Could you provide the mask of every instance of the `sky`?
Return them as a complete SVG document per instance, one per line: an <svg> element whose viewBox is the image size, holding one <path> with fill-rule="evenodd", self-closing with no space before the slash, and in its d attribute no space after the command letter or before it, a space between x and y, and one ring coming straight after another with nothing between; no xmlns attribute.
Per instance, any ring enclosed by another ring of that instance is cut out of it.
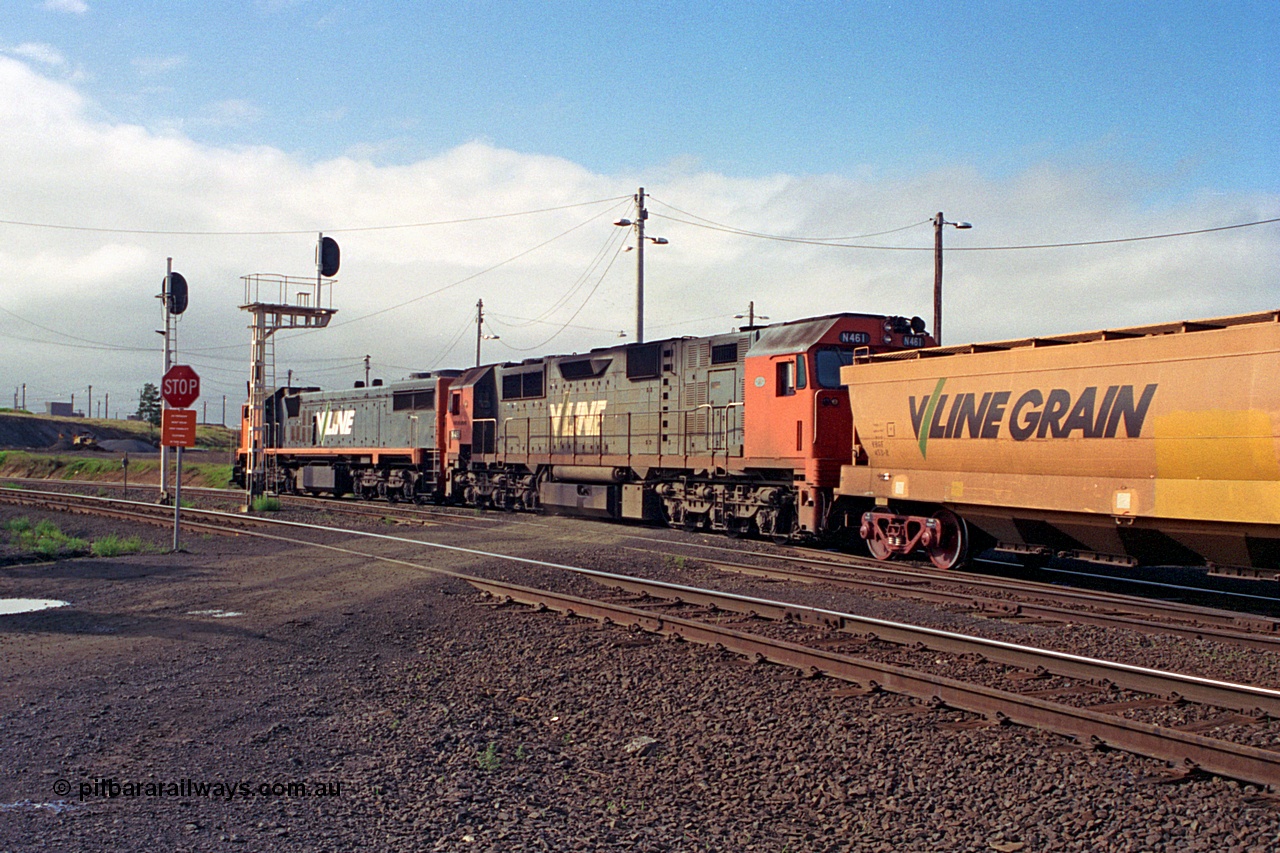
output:
<svg viewBox="0 0 1280 853"><path fill-rule="evenodd" d="M244 399L250 345L244 276L267 273L314 278L314 248L319 231L341 243L342 268L324 298L337 312L329 329L275 336L277 378L334 389L370 375L393 382L412 371L472 365L477 299L485 301L484 361L515 360L635 341L635 231L612 223L635 216L633 194L649 193L647 235L669 240L645 249L645 339L730 331L751 304L772 322L846 311L932 317L934 214L974 227L945 230L944 343L994 340L1280 309L1280 222L1280 150L1280 4L1268 2L936 3L413 2L0 0L0 407L25 385L27 408L69 399L117 415L136 409L138 390L162 373L160 287L168 262L190 282L190 307L178 324L178 359L199 371L211 422Z"/></svg>

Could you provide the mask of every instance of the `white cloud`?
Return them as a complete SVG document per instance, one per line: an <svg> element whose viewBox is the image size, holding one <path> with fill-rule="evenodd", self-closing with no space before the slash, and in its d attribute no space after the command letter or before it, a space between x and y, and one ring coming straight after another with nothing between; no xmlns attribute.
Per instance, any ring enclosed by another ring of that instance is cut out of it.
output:
<svg viewBox="0 0 1280 853"><path fill-rule="evenodd" d="M85 14L89 9L88 4L80 0L47 0L41 5L44 10L57 12L76 14Z"/></svg>
<svg viewBox="0 0 1280 853"><path fill-rule="evenodd" d="M64 56L54 46L44 43L37 43L27 42L14 47L11 52L16 55L48 65L55 66L60 66L66 63Z"/></svg>
<svg viewBox="0 0 1280 853"><path fill-rule="evenodd" d="M843 249L747 238L688 224L689 214L756 232L804 236L850 236L925 221L940 209L975 228L945 233L946 340L956 343L1280 308L1279 231L1274 225L1168 240L1046 250L965 252L964 247L1022 245L1158 234L1270 218L1280 199L1262 194L1208 194L1157 208L1144 205L1161 178L1120 168L1043 166L997 180L966 166L893 180L871 170L852 176L793 176L741 179L702 170L696 161L677 157L652 174L600 175L563 158L529 155L475 140L406 166L378 166L355 156L309 164L275 148L202 146L181 134L101 121L73 86L46 78L21 61L0 57L0 138L7 178L0 219L129 231L259 232L241 235L109 233L0 225L0 266L13 284L0 298L1 308L75 336L141 348L137 353L85 351L19 339L54 339L0 313L0 388L28 381L30 389L93 386L125 397L156 376L159 311L155 297L169 257L191 284L191 307L182 320L179 347L200 370L210 397L243 395L249 342L241 276L262 271L311 277L315 232L324 230L342 243L343 267L331 303L340 310L331 329L276 341L278 370L329 387L364 376L332 371L333 359L373 358L375 375L396 379L408 368L468 365L475 301L482 298L501 340L484 344L486 359L518 358L612 344L634 325L634 254L596 256L624 231L613 226L639 184L653 195L648 233L671 241L646 253L647 338L728 330L750 301L776 321L839 311L932 315L933 231L928 224L858 243L910 247L911 251ZM617 197L617 203L427 227L351 230L479 218ZM596 293L560 337L544 344L558 325L520 325L572 293L550 319L565 324L593 287ZM217 104L203 120L253 121L260 113L246 101Z"/></svg>

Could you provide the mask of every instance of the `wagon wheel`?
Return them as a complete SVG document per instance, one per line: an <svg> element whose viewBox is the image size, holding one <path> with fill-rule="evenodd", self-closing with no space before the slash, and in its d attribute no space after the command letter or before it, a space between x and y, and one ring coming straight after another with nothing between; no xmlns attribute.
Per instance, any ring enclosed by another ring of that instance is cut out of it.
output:
<svg viewBox="0 0 1280 853"><path fill-rule="evenodd" d="M940 509L932 516L938 523L937 540L926 550L930 560L938 569L948 570L964 563L967 559L969 543L969 533L965 521L950 510Z"/></svg>
<svg viewBox="0 0 1280 853"><path fill-rule="evenodd" d="M879 561L887 561L891 559L892 553L890 546L879 534L879 529L873 526L871 538L863 540L870 556Z"/></svg>

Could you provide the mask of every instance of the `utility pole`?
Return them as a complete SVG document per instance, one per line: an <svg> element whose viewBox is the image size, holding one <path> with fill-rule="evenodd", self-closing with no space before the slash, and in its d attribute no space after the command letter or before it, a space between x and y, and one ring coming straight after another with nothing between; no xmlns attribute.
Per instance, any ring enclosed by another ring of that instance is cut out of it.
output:
<svg viewBox="0 0 1280 853"><path fill-rule="evenodd" d="M369 387L370 377L370 355L366 354L364 358L365 383L365 387Z"/></svg>
<svg viewBox="0 0 1280 853"><path fill-rule="evenodd" d="M943 260L942 249L943 245L942 230L944 225L950 225L959 229L969 229L973 226L967 222L950 222L945 220L942 212L938 212L933 221L935 229L935 266L933 336L938 345L942 345L942 290Z"/></svg>
<svg viewBox="0 0 1280 853"><path fill-rule="evenodd" d="M94 413L93 412L92 385L90 384L88 388L87 418L92 418Z"/></svg>
<svg viewBox="0 0 1280 853"><path fill-rule="evenodd" d="M644 228L648 213L645 207L645 193L644 188L640 187L636 196L637 210L636 230L637 234L637 302L636 317L637 343L644 343L644 257L645 239Z"/></svg>
<svg viewBox="0 0 1280 853"><path fill-rule="evenodd" d="M614 223L617 226L626 227L635 226L637 237L636 249L637 253L637 289L636 334L637 343L644 343L644 251L646 238L657 245L666 245L669 241L662 237L654 238L645 236L645 222L649 216L645 204L645 191L642 186L634 197L637 207L636 220L622 219Z"/></svg>
<svg viewBox="0 0 1280 853"><path fill-rule="evenodd" d="M109 410L109 392L104 393L104 419L110 419Z"/></svg>
<svg viewBox="0 0 1280 853"><path fill-rule="evenodd" d="M754 301L749 301L749 307L747 315L734 315L734 319L748 319L748 324L739 330L751 329L755 328L756 320L766 320L771 319L765 315L756 315L754 312Z"/></svg>
<svg viewBox="0 0 1280 853"><path fill-rule="evenodd" d="M26 408L25 399L26 383L22 383L22 403L21 407L24 411Z"/></svg>
<svg viewBox="0 0 1280 853"><path fill-rule="evenodd" d="M500 336L492 334L483 334L483 302L480 298L477 302L476 329L477 329L476 350L476 367L480 366L481 360L481 341L485 339L494 340L499 340Z"/></svg>

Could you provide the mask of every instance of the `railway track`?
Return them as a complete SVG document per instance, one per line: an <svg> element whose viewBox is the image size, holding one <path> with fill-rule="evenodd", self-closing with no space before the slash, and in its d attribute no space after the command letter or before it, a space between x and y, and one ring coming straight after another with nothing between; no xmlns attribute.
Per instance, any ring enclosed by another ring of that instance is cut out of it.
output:
<svg viewBox="0 0 1280 853"><path fill-rule="evenodd" d="M795 583L828 585L940 604L993 619L1070 622L1176 635L1190 639L1212 639L1238 646L1273 650L1280 647L1280 616L1259 615L1156 598L1127 595L975 573L937 570L927 563L885 562L855 555L790 548L747 552L758 563L743 563L743 549L689 541L681 542L635 533L622 536L661 547L635 547L637 551L685 557L682 548L702 553L697 562L723 571ZM327 514L419 524L426 527L445 526L485 529L511 524L534 527L548 527L542 520L514 518L510 513L485 513L467 509L339 500L306 496L279 495L282 506L314 509ZM1227 602L1280 613L1280 599L1261 595L1216 593ZM219 489L186 487L183 492L230 507L242 506L240 493ZM1182 586L1143 582L1152 594L1174 596L1188 590ZM25 484L44 484L49 481L14 479ZM1206 590L1190 590L1204 596Z"/></svg>
<svg viewBox="0 0 1280 853"><path fill-rule="evenodd" d="M1085 743L1128 751L1168 762L1178 775L1200 770L1273 787L1280 784L1280 731L1280 690L1178 674L860 616L849 613L635 577L399 536L193 508L191 525L251 536L261 536L406 566L463 580L499 603L519 603L684 640L715 645L756 660L790 666L807 675L835 677L856 684L855 691L885 691L908 695L926 704L968 711L993 724L1019 724L1055 732ZM506 561L586 577L609 588L609 594L590 598L447 570L329 543L264 532L265 528L358 537ZM8 490L0 491L0 502L84 512L107 512L116 517L167 523L169 508L95 497Z"/></svg>
<svg viewBox="0 0 1280 853"><path fill-rule="evenodd" d="M1280 620L1182 604L1026 583L1003 583L966 576L943 576L870 566L851 566L811 558L762 555L762 563L752 564L709 557L694 557L699 564L725 572L794 583L820 584L947 606L960 611L1000 620L1067 622L1133 630L1153 634L1167 634L1197 640L1209 639L1241 647L1280 652Z"/></svg>

